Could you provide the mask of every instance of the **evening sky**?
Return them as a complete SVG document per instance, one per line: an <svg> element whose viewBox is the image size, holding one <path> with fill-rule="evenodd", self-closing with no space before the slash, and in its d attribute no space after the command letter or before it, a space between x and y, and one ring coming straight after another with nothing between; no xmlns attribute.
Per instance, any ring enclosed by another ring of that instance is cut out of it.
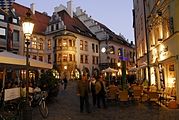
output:
<svg viewBox="0 0 179 120"><path fill-rule="evenodd" d="M72 0L73 4L73 10L76 11L76 7L79 7L79 5L81 9L86 10L86 13L94 19L101 23L105 25L117 34L121 33L124 37L130 41L134 41L134 34L132 25L133 23L132 9L133 7L133 0ZM46 12L51 16L54 10L54 7L58 6L62 3L65 7L68 0L15 0L16 2L25 6L30 7L31 2L32 3L35 3L35 9L40 12Z"/></svg>

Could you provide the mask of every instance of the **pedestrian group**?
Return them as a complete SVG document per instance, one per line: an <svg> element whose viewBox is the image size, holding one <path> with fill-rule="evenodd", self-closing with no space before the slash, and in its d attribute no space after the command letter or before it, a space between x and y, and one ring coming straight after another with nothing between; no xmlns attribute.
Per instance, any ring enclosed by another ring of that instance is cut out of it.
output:
<svg viewBox="0 0 179 120"><path fill-rule="evenodd" d="M89 102L89 94L93 95L92 96L92 101L93 107L102 108L106 108L106 103L105 99L106 93L106 88L104 79L102 75L99 75L99 76L95 78L95 77L93 74L90 79L87 79L87 74L83 74L81 78L78 82L77 87L77 94L80 98L80 111L81 113L84 112L84 108L88 114L89 112L90 114L91 110Z"/></svg>

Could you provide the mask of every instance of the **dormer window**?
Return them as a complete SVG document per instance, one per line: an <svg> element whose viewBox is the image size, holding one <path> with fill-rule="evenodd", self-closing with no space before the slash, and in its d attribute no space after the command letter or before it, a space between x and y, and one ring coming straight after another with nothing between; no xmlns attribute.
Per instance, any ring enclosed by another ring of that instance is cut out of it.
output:
<svg viewBox="0 0 179 120"><path fill-rule="evenodd" d="M60 29L59 28L59 24L56 24L56 30Z"/></svg>
<svg viewBox="0 0 179 120"><path fill-rule="evenodd" d="M4 20L5 18L5 16L1 14L0 15L0 20Z"/></svg>
<svg viewBox="0 0 179 120"><path fill-rule="evenodd" d="M51 25L51 31L54 31L54 25Z"/></svg>
<svg viewBox="0 0 179 120"><path fill-rule="evenodd" d="M16 24L18 23L18 22L17 18L13 18L12 22Z"/></svg>

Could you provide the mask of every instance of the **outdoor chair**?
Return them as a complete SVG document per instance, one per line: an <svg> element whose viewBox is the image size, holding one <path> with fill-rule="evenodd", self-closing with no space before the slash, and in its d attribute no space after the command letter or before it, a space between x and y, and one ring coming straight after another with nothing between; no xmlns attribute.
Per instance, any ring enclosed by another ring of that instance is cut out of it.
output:
<svg viewBox="0 0 179 120"><path fill-rule="evenodd" d="M133 90L133 99L137 101L141 101L142 94L142 90L138 89L140 90Z"/></svg>
<svg viewBox="0 0 179 120"><path fill-rule="evenodd" d="M110 101L117 101L117 97L118 91L117 87L112 88L108 89L107 94L107 100Z"/></svg>
<svg viewBox="0 0 179 120"><path fill-rule="evenodd" d="M129 99L128 91L120 91L118 96L119 102L128 103Z"/></svg>
<svg viewBox="0 0 179 120"><path fill-rule="evenodd" d="M151 105L156 105L157 102L158 104L159 100L159 94L156 92L148 92L148 102L150 105L151 107ZM153 103L154 104L152 104L152 103Z"/></svg>
<svg viewBox="0 0 179 120"><path fill-rule="evenodd" d="M149 91L148 96L149 101L153 101L158 102L159 98L159 94L156 92L150 92Z"/></svg>

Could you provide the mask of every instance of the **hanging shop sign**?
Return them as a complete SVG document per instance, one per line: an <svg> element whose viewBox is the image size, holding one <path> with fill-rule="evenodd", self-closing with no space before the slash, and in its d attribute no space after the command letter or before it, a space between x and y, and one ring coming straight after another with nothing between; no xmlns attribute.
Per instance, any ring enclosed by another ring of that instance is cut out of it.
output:
<svg viewBox="0 0 179 120"><path fill-rule="evenodd" d="M163 46L159 53L160 59L161 60L166 59L167 58L169 54L168 51L168 46Z"/></svg>

